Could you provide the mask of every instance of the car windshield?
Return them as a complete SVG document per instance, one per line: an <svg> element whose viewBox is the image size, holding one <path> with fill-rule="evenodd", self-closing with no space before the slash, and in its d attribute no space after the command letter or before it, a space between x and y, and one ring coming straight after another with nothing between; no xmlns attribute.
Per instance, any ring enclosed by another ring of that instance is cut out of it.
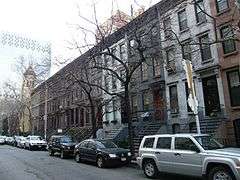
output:
<svg viewBox="0 0 240 180"><path fill-rule="evenodd" d="M62 143L69 143L73 142L71 138L67 137L62 137L61 140Z"/></svg>
<svg viewBox="0 0 240 180"><path fill-rule="evenodd" d="M29 139L33 140L41 140L43 139L39 136L34 136Z"/></svg>
<svg viewBox="0 0 240 180"><path fill-rule="evenodd" d="M195 138L199 144L203 147L204 150L211 150L220 149L224 147L222 144L221 144L216 140L210 136L196 136Z"/></svg>
<svg viewBox="0 0 240 180"><path fill-rule="evenodd" d="M96 141L97 147L101 149L110 148L118 148L117 145L110 141Z"/></svg>

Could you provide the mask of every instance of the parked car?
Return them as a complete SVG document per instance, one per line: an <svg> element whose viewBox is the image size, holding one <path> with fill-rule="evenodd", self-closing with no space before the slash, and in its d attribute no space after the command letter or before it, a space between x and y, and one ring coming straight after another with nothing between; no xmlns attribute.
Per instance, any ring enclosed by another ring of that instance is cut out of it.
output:
<svg viewBox="0 0 240 180"><path fill-rule="evenodd" d="M41 136L27 136L27 138L26 138L24 147L27 149L31 150L36 149L46 149L47 143Z"/></svg>
<svg viewBox="0 0 240 180"><path fill-rule="evenodd" d="M55 136L51 136L48 145L48 151L50 156L53 156L55 153L56 152L60 153L60 156L62 159L66 157L67 156L73 156L74 154L74 150L76 143L74 143L72 139L70 137L62 135L53 135Z"/></svg>
<svg viewBox="0 0 240 180"><path fill-rule="evenodd" d="M129 150L120 148L110 140L105 140L89 139L79 143L75 148L75 158L76 162L80 162L80 161L84 160L96 163L99 168L102 168L108 166L114 166L120 164L126 164L130 162L131 160L131 154Z"/></svg>
<svg viewBox="0 0 240 180"><path fill-rule="evenodd" d="M225 148L218 142L209 135L187 134L175 134L173 135L160 135L146 136L142 139L139 150L139 157L137 157L137 161L147 177L153 178L160 172L179 174L192 176L207 177L208 180L226 179L227 180L240 180L240 148Z"/></svg>
<svg viewBox="0 0 240 180"><path fill-rule="evenodd" d="M18 145L20 141L23 136L14 136L14 146L17 147L18 147Z"/></svg>
<svg viewBox="0 0 240 180"><path fill-rule="evenodd" d="M6 137L5 142L6 140L6 144L10 145L14 145L14 138L12 137Z"/></svg>
<svg viewBox="0 0 240 180"><path fill-rule="evenodd" d="M26 137L21 137L17 142L17 147L22 148L24 148L25 147Z"/></svg>
<svg viewBox="0 0 240 180"><path fill-rule="evenodd" d="M4 136L0 136L0 144L5 144L5 137Z"/></svg>

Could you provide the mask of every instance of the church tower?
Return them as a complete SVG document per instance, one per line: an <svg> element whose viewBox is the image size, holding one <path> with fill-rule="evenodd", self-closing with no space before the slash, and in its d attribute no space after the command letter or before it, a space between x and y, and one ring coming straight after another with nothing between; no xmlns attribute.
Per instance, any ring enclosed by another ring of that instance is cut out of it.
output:
<svg viewBox="0 0 240 180"><path fill-rule="evenodd" d="M20 114L20 132L23 133L30 133L31 129L32 114L31 111L31 94L33 90L36 80L36 75L32 66L30 64L28 68L23 75L23 80L21 93L21 97L22 111Z"/></svg>

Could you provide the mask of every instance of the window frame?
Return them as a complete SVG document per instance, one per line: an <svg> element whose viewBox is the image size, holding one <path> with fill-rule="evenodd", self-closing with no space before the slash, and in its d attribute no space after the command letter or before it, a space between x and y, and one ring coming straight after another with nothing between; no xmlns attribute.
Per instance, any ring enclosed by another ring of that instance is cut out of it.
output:
<svg viewBox="0 0 240 180"><path fill-rule="evenodd" d="M181 10L178 12L178 18L179 28L180 32L187 30L189 28L188 25L187 13L185 8ZM181 20L181 15L179 14L184 13L185 13L185 16L182 16L186 18L182 19ZM186 21L186 26L187 27L183 26L183 22Z"/></svg>
<svg viewBox="0 0 240 180"><path fill-rule="evenodd" d="M202 62L205 62L211 59L212 59L212 54L211 45L203 45L202 42L203 44L203 39L207 37L209 43L209 34L204 34L198 37L198 39L200 44L200 48L201 58ZM202 58L204 57L204 53L207 48L210 53L210 57L207 59Z"/></svg>
<svg viewBox="0 0 240 180"><path fill-rule="evenodd" d="M222 47L224 55L225 54L229 54L235 52L237 49L235 40L231 39L227 39L229 40L224 40L222 43ZM232 27L230 26L232 25L225 25L221 27L220 30L220 34L221 38L226 37L223 32L223 28L224 29L232 28L230 29L231 31L231 36L234 37L234 32ZM234 49L233 50L229 52L227 51L225 46L227 45L225 43L229 42L227 41L231 41L232 44Z"/></svg>
<svg viewBox="0 0 240 180"><path fill-rule="evenodd" d="M157 138L156 147L156 149L158 149L171 150L172 148L172 144L173 138L169 136L162 136L161 138L161 136ZM159 138L160 139L166 139L169 138L170 140L170 147L168 148L164 148L160 147L162 148L158 147Z"/></svg>
<svg viewBox="0 0 240 180"><path fill-rule="evenodd" d="M179 113L179 108L178 95L177 88L177 84L175 84L170 86L169 87L169 96L170 104L171 114L175 114ZM171 102L173 98L171 97L172 95L171 89L175 87L176 89L176 98L177 102L176 100L177 107L176 111L174 111L176 110L172 111L173 107L172 109L172 103Z"/></svg>
<svg viewBox="0 0 240 180"><path fill-rule="evenodd" d="M216 0L215 2L217 13L220 13L226 11L228 8L229 10L229 1L227 0ZM226 1L227 5L227 8L225 9L220 10L219 7L219 2L221 1Z"/></svg>
<svg viewBox="0 0 240 180"><path fill-rule="evenodd" d="M229 71L225 74L227 75L228 87L229 95L230 99L230 103L231 107L235 107L240 106L240 101L239 104L233 104L234 95L232 95L232 91L231 93L232 89L230 80L230 76L229 75L234 72L237 72L239 77L239 82L240 80L240 74L239 69L237 69ZM239 87L240 89L240 84Z"/></svg>
<svg viewBox="0 0 240 180"><path fill-rule="evenodd" d="M205 0L197 0L196 2L198 5L195 4L194 7L195 9L195 13L196 21L198 24L206 22L207 18L206 20L206 14L203 12L201 11L204 10L205 10L204 1ZM201 10L198 6L202 6L198 4L201 3L202 3L203 7L204 8L200 7L203 9ZM201 19L202 18L198 18L202 16L200 15L203 14L204 18L202 21L200 21ZM198 11L199 9L199 13Z"/></svg>

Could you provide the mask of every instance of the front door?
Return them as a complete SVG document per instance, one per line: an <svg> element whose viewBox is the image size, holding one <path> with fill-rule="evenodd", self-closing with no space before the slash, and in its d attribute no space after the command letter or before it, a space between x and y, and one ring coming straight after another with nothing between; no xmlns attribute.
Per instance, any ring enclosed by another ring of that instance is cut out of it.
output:
<svg viewBox="0 0 240 180"><path fill-rule="evenodd" d="M211 77L204 78L202 79L203 91L204 96L205 112L206 116L211 116L218 112L220 112L220 105L218 89L216 76L209 76Z"/></svg>
<svg viewBox="0 0 240 180"><path fill-rule="evenodd" d="M201 175L202 169L202 157L197 146L196 145L190 138L184 137L175 137L174 143L174 147L172 156L170 158L172 162L173 168L176 174L183 174L188 175L197 176Z"/></svg>
<svg viewBox="0 0 240 180"><path fill-rule="evenodd" d="M234 126L236 141L237 147L240 147L240 119L238 119L234 120L233 124L234 122Z"/></svg>
<svg viewBox="0 0 240 180"><path fill-rule="evenodd" d="M164 121L164 105L163 92L160 91L160 89L154 89L153 92L153 96L154 112L154 116L155 120Z"/></svg>

